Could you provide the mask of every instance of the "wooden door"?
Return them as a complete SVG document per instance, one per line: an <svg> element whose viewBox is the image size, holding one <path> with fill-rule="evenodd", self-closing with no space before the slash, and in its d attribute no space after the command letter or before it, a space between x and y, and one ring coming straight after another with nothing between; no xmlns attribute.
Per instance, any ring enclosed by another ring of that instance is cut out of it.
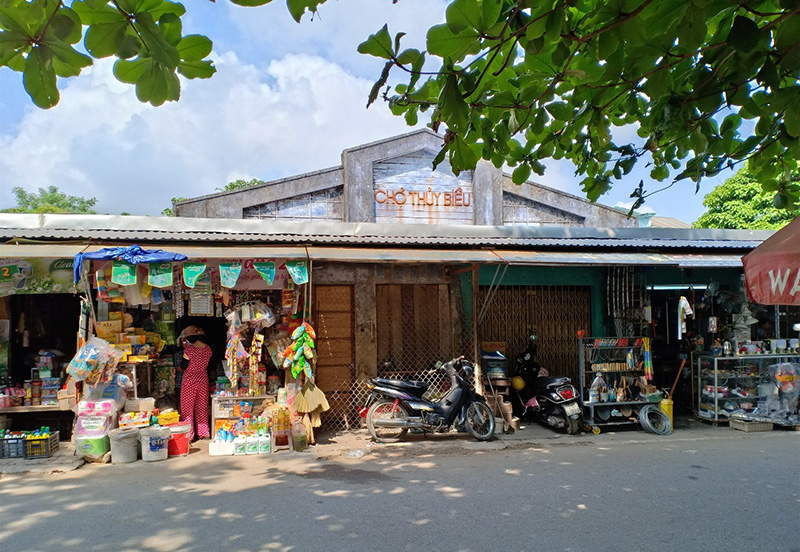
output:
<svg viewBox="0 0 800 552"><path fill-rule="evenodd" d="M348 424L352 415L350 401L355 368L353 285L319 285L314 287L314 310L316 322L315 327L317 335L317 349L318 355L316 381L325 394L332 409L323 415L323 420L334 419Z"/></svg>

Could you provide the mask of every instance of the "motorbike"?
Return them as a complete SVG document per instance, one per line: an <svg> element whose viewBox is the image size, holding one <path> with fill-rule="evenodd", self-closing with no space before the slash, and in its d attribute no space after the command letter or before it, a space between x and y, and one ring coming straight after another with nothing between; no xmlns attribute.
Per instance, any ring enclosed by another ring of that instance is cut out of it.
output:
<svg viewBox="0 0 800 552"><path fill-rule="evenodd" d="M495 429L495 418L484 397L474 392L468 384L474 373L474 366L462 356L447 362L427 374L445 372L450 380L450 390L437 401L429 401L422 398L428 387L428 383L420 381L373 378L366 385L372 393L360 413L366 420L366 424L372 439L381 442L397 442L405 436L409 429L418 429L431 432L444 432L454 428L460 432L467 432L478 441L487 441L493 437Z"/></svg>
<svg viewBox="0 0 800 552"><path fill-rule="evenodd" d="M535 420L557 429L562 429L572 436L580 432L582 424L582 410L578 400L578 394L569 377L548 377L543 375L543 370L537 359L538 341L534 333L529 338L527 349L515 358L515 372L511 382L516 398L512 403L515 415L524 420Z"/></svg>

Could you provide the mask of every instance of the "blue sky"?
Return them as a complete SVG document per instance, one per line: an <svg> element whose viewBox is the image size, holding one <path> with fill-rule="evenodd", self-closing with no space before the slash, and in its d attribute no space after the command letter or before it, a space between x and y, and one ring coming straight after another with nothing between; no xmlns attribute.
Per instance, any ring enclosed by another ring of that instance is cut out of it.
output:
<svg viewBox="0 0 800 552"><path fill-rule="evenodd" d="M133 87L116 82L111 73L111 61L99 61L79 77L62 81L60 104L46 112L33 106L22 87L20 74L0 66L0 207L13 205L11 187L20 186L30 191L51 184L70 194L98 198L97 211L107 213L158 214L175 197L189 197L211 193L236 178L269 180L340 164L341 150L410 130L401 118L393 117L382 101L365 110L367 95L382 66L381 60L356 53L357 45L387 22L391 33L406 32L403 45L423 49L427 28L444 20L445 0L404 0L393 5L389 0L328 0L317 17L296 24L281 1L259 8L239 8L227 2L188 2L183 32L207 34L214 42L214 59L218 72L211 80L182 81L182 100L156 108L137 102ZM683 182L648 199L647 206L658 214L692 222L703 212L702 197L730 173L704 182L698 195L692 182ZM535 181L581 196L579 180L569 163L549 162L547 173ZM629 194L642 178L648 191L665 185L648 179L648 169L639 167L599 201L609 205L630 202Z"/></svg>

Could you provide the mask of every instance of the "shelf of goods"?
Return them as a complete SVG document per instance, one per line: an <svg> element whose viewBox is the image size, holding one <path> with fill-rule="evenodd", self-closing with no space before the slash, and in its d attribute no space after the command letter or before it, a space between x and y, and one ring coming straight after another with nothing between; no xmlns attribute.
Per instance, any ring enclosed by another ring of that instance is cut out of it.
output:
<svg viewBox="0 0 800 552"><path fill-rule="evenodd" d="M715 425L728 422L732 414L740 414L747 415L766 410L769 398L777 389L770 375L769 366L781 363L797 361L797 355L773 354L748 354L739 356L720 356L702 355L697 357L697 385L698 407L697 415L699 419L711 422Z"/></svg>
<svg viewBox="0 0 800 552"><path fill-rule="evenodd" d="M639 407L656 402L647 400L646 393L649 389L638 386L641 378L646 375L649 359L649 352L646 339L639 337L613 338L602 338L587 337L579 339L579 357L580 391L581 403L584 409L584 423L598 433L600 425L616 425L637 423ZM591 388L597 375L601 376L608 391L596 394ZM618 400L620 395L624 400Z"/></svg>
<svg viewBox="0 0 800 552"><path fill-rule="evenodd" d="M241 409L242 402L250 405L250 408L255 408L262 401L269 399L273 402L277 399L275 395L244 396L234 396L220 395L212 397L212 433L216 434L221 423L228 420L237 420L242 417L243 413Z"/></svg>

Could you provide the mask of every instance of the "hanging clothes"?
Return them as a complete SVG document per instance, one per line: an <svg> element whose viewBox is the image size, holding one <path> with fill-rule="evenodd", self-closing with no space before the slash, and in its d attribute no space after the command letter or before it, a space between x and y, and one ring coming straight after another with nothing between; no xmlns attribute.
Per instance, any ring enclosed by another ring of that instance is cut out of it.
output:
<svg viewBox="0 0 800 552"><path fill-rule="evenodd" d="M682 339L684 333L686 333L686 317L690 316L694 317L694 312L687 299L682 295L679 300L678 309L678 340Z"/></svg>

